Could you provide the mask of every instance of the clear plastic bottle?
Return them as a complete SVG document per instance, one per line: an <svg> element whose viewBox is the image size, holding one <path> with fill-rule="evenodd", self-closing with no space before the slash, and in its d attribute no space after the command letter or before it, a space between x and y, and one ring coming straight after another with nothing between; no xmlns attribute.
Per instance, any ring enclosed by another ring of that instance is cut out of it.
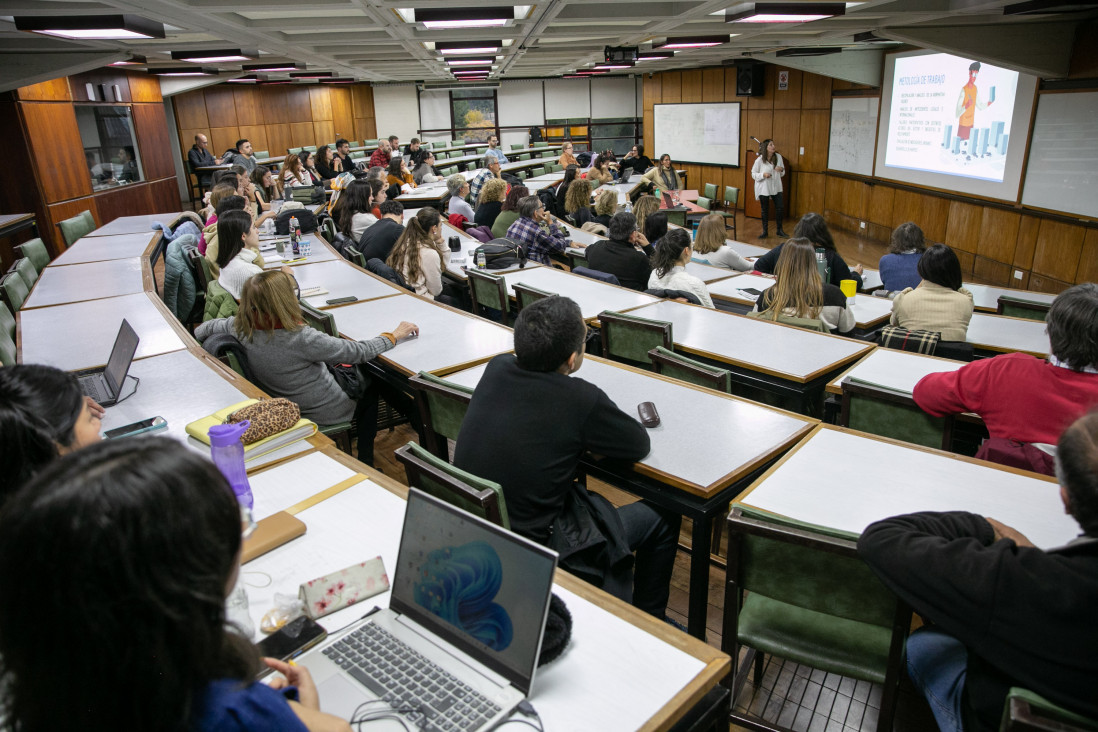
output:
<svg viewBox="0 0 1098 732"><path fill-rule="evenodd" d="M290 239L293 255L297 256L299 252L299 248L300 228L298 219L295 216L290 218L289 229Z"/></svg>
<svg viewBox="0 0 1098 732"><path fill-rule="evenodd" d="M251 424L246 420L242 422L217 425L210 428L208 433L211 447L211 456L214 463L228 482L241 506L250 510L253 505L254 499L247 476L244 460L244 446L240 438Z"/></svg>
<svg viewBox="0 0 1098 732"><path fill-rule="evenodd" d="M631 200L627 197L625 204L625 212L630 213L632 213L632 207Z"/></svg>
<svg viewBox="0 0 1098 732"><path fill-rule="evenodd" d="M484 251L478 251L476 254L476 264L477 268L482 269L486 268L486 257Z"/></svg>

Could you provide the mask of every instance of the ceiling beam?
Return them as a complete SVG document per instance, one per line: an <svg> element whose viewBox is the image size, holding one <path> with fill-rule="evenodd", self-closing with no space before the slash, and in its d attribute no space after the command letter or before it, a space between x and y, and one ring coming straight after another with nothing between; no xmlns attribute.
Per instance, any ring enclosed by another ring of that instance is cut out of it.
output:
<svg viewBox="0 0 1098 732"><path fill-rule="evenodd" d="M84 73L127 58L129 54L122 51L103 51L98 50L49 53L0 53L0 92L6 91L62 77Z"/></svg>
<svg viewBox="0 0 1098 732"><path fill-rule="evenodd" d="M765 60L773 64L860 84L865 84L876 87L881 85L883 72L884 52L880 50L865 50L863 51L852 51L823 56L807 57L778 57L772 53L752 55L752 58Z"/></svg>
<svg viewBox="0 0 1098 732"><path fill-rule="evenodd" d="M1044 78L1062 78L1068 75L1077 22L1051 22L1047 23L1019 23L988 26L940 27L911 26L881 29L880 35L924 48L983 61L995 65Z"/></svg>

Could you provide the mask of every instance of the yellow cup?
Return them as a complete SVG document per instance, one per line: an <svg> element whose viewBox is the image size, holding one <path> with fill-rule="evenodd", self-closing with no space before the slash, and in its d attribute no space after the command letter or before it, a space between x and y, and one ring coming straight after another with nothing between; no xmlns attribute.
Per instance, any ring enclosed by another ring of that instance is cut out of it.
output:
<svg viewBox="0 0 1098 732"><path fill-rule="evenodd" d="M857 282L851 279L847 279L841 281L839 286L844 295L849 299L855 297L857 290Z"/></svg>

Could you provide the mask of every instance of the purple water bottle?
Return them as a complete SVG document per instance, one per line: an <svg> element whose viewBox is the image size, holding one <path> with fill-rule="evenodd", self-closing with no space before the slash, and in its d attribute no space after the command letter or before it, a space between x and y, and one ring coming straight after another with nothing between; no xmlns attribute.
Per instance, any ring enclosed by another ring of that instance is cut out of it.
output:
<svg viewBox="0 0 1098 732"><path fill-rule="evenodd" d="M240 438L251 424L246 420L241 422L217 425L210 428L208 433L210 440L212 460L229 483L238 501L243 507L251 509L253 505L253 496L247 476L244 460L244 446Z"/></svg>

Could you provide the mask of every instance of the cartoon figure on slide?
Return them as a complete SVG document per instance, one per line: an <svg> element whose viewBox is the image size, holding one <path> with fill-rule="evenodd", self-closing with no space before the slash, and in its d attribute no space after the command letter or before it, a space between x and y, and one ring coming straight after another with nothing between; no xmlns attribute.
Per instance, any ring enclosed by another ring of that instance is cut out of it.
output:
<svg viewBox="0 0 1098 732"><path fill-rule="evenodd" d="M976 82L981 66L980 61L974 61L969 67L969 76L968 81L962 88L957 101L955 114L959 117L957 137L965 143L965 151L966 159L970 159L974 151L971 145L970 136L974 123L976 110L984 110L994 102L994 87L992 91L992 96L986 103L978 100L978 93Z"/></svg>

